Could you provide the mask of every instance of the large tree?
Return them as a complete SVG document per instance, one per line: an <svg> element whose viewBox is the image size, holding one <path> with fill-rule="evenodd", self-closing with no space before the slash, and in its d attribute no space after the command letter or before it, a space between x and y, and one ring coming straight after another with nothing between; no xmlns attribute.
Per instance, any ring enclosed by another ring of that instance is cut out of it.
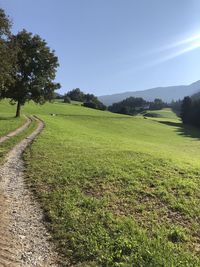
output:
<svg viewBox="0 0 200 267"><path fill-rule="evenodd" d="M2 97L6 97L11 99L11 102L17 103L16 117L20 116L20 111L21 105L24 105L26 101L32 100L37 103L42 104L46 101L50 101L54 96L54 91L59 88L61 84L53 82L56 74L56 70L59 65L58 60L53 51L48 47L46 42L38 35L33 35L25 30L23 30L16 35L12 37L12 41L17 49L17 53L16 68L13 74L14 83L7 87L2 93Z"/></svg>
<svg viewBox="0 0 200 267"><path fill-rule="evenodd" d="M16 50L11 39L11 30L10 32L11 26L11 22L9 18L5 13L3 9L0 9L0 99L1 97L1 92L3 89L3 87L5 91L5 87L12 82L12 72L15 65L14 63L16 54L15 51Z"/></svg>

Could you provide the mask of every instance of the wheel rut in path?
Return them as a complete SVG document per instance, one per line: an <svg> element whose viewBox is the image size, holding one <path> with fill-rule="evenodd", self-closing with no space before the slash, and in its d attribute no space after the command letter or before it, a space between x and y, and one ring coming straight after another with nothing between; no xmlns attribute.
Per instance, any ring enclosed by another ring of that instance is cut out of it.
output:
<svg viewBox="0 0 200 267"><path fill-rule="evenodd" d="M26 129L31 124L32 120L30 117L26 117L26 121L22 126L18 128L13 131L12 131L6 135L1 137L0 135L0 143L1 143L20 133Z"/></svg>
<svg viewBox="0 0 200 267"><path fill-rule="evenodd" d="M35 266L40 267L60 266L57 262L58 257L50 241L51 237L45 227L42 209L40 208L31 191L26 186L23 175L24 167L24 163L22 159L22 155L26 147L34 140L44 127L44 123L36 118L38 125L31 135L24 139L19 143L7 154L5 163L0 169L0 267L8 266L11 267L30 267Z"/></svg>

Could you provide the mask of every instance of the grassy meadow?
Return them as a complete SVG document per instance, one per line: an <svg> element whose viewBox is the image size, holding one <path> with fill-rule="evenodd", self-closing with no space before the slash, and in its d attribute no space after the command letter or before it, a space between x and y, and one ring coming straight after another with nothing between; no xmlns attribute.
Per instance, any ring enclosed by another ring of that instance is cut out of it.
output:
<svg viewBox="0 0 200 267"><path fill-rule="evenodd" d="M13 130L14 130L22 125L25 121L25 117L23 116L22 116L19 118L14 118L14 111L13 106L8 104L8 101L4 101L0 102L0 136L6 135L8 133Z"/></svg>
<svg viewBox="0 0 200 267"><path fill-rule="evenodd" d="M30 103L23 107L23 114L35 114L44 120L46 127L37 140L29 147L24 155L27 181L39 199L44 210L48 221L48 226L63 257L63 266L131 266L200 266L200 208L200 132L197 128L183 126L174 113L169 109L151 112L157 114L146 118L140 115L134 117L89 109L76 104L67 104L56 102L40 106ZM1 101L0 106L0 133L4 133L20 124L25 119L15 120L11 116L15 111L15 107L9 105L7 101ZM49 114L55 113L56 117Z"/></svg>

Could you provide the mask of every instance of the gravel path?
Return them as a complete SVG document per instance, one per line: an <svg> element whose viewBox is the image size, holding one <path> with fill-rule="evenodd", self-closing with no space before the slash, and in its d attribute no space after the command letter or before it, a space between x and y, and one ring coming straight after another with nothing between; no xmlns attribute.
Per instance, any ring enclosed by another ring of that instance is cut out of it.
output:
<svg viewBox="0 0 200 267"><path fill-rule="evenodd" d="M5 163L0 169L0 250L0 266L21 267L44 266L42 267L58 266L56 263L57 255L54 251L53 246L49 241L51 238L46 229L43 222L43 213L37 202L34 198L32 194L26 186L23 177L24 164L22 158L22 154L25 149L43 129L44 123L37 119L38 123L38 127L31 135L23 140L14 147L7 155Z"/></svg>
<svg viewBox="0 0 200 267"><path fill-rule="evenodd" d="M26 122L20 127L13 131L9 133L5 136L0 137L0 143L1 143L20 133L26 129L30 124L32 120L29 116L29 118L26 117Z"/></svg>

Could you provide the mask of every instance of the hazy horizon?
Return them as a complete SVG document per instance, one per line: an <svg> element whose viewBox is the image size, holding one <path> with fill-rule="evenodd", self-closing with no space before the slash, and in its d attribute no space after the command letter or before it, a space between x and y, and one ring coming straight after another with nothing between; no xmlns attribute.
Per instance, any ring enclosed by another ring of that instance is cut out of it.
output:
<svg viewBox="0 0 200 267"><path fill-rule="evenodd" d="M188 86L194 83L199 82L200 82L200 80L196 80L198 81L195 81L189 84L179 84L175 85L159 86L149 88L145 88L140 90L133 90L127 91L123 91L116 93L107 94L107 95L118 94L125 93L141 91L145 91L158 88L165 88L170 87L174 87L178 86L176 87L183 86ZM98 95L101 96L103 95Z"/></svg>

